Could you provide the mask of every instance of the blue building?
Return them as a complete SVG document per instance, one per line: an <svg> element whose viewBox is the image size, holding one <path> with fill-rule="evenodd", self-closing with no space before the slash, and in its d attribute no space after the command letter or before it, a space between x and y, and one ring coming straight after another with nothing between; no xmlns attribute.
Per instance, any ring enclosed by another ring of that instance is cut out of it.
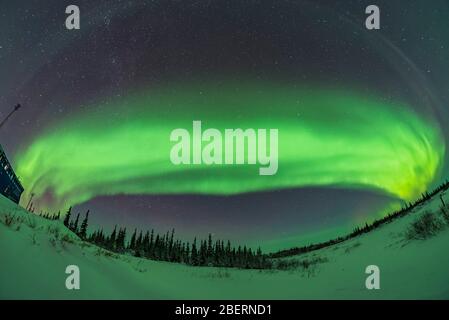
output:
<svg viewBox="0 0 449 320"><path fill-rule="evenodd" d="M24 190L23 186L22 186L6 156L6 155L1 145L0 146L0 193L11 200L18 204L21 196Z"/></svg>

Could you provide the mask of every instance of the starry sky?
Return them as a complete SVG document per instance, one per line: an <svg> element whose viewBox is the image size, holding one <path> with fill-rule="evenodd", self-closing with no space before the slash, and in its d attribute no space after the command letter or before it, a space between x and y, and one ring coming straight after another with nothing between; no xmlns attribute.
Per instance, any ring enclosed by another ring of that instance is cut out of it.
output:
<svg viewBox="0 0 449 320"><path fill-rule="evenodd" d="M112 227L115 223L140 228L154 228L162 232L173 227L185 238L210 233L217 237L258 244L270 249L327 239L351 229L354 225L380 216L439 183L448 176L446 150L449 91L448 79L449 3L435 0L430 7L425 1L376 1L381 10L381 30L369 31L364 28L366 1L244 1L49 1L18 1L2 4L0 14L0 116L4 117L18 102L24 106L0 131L0 141L25 187L22 204L27 202L31 193L35 193L34 205L44 210L64 210L72 204L77 212L92 209L92 224ZM253 166L229 167L218 166L176 167L169 162L170 132L177 127L191 128L192 120L201 120L209 128L279 128L279 170L275 176L261 177ZM81 8L81 30L68 31L65 27L65 8L72 3Z"/></svg>

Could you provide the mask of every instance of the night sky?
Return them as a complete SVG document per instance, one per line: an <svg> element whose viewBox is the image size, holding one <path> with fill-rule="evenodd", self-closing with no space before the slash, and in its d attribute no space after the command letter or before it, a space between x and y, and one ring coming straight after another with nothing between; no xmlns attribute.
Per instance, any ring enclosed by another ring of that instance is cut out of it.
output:
<svg viewBox="0 0 449 320"><path fill-rule="evenodd" d="M22 205L35 193L34 205L43 210L65 210L72 204L76 212L91 209L92 224L111 226L118 224L163 232L174 227L183 238L212 235L270 248L277 248L325 239L349 230L355 225L380 216L434 186L449 176L445 152L449 96L449 4L445 1L385 1L374 2L381 8L381 30L370 31L365 28L365 9L371 1L161 1L11 1L0 6L0 119L18 102L24 106L0 131L0 140L25 188ZM191 128L192 120L202 120L207 128L279 128L279 170L275 176L259 176L255 166L229 167L176 167L169 162L170 132L177 127ZM65 29L65 8L72 3L81 8L81 31Z"/></svg>

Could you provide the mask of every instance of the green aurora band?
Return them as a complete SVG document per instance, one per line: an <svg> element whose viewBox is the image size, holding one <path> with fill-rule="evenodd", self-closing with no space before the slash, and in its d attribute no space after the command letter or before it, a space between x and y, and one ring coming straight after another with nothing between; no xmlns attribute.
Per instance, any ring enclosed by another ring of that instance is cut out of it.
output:
<svg viewBox="0 0 449 320"><path fill-rule="evenodd" d="M186 85L169 88L153 89L144 93L133 94L108 104L100 104L47 128L16 156L17 171L26 188L26 200L34 192L37 205L50 209L59 209L84 202L97 196L123 194L170 194L191 193L229 195L240 193L308 186L331 186L379 190L404 200L411 200L427 189L436 177L444 159L445 147L439 128L434 121L424 119L406 106L342 90L328 89L298 88L294 86L248 85L244 88L230 85L211 84L207 85ZM274 176L259 176L258 171L259 165L173 165L170 161L170 151L174 143L169 140L171 131L176 128L185 128L192 131L192 120L201 120L204 128L216 128L222 130L226 128L273 128L279 130L279 170Z"/></svg>

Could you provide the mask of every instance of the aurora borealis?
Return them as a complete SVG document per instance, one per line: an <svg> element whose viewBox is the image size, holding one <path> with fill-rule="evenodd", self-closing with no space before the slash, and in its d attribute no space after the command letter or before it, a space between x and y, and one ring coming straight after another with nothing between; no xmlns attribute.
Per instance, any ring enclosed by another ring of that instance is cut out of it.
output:
<svg viewBox="0 0 449 320"><path fill-rule="evenodd" d="M446 178L449 172L446 155L449 98L447 52L449 41L447 36L449 7L444 1L437 0L432 8L418 3L378 1L382 14L381 30L368 31L364 28L365 4L345 1L265 1L258 5L239 1L113 1L76 1L81 10L81 31L69 31L64 28L65 4L58 0L5 4L10 15L0 21L5 36L0 40L0 118L17 102L24 106L0 132L0 140L25 188L22 206L31 199L39 210L63 211L74 205L76 211L91 209L93 223L109 225L150 226L163 230L175 227L178 234L188 236L209 232L244 241L274 241L318 234L334 235L414 199ZM279 161L276 175L260 176L256 165L173 165L170 161L170 133L177 128L192 128L192 121L202 121L203 128L279 129Z"/></svg>
<svg viewBox="0 0 449 320"><path fill-rule="evenodd" d="M226 195L297 187L334 185L343 186L359 186L379 189L404 200L412 200L425 190L433 180L442 160L444 149L438 130L401 106L390 105L354 95L348 96L341 92L312 90L305 92L285 87L279 88L260 85L234 91L228 87L215 87L177 88L174 95L164 91L127 98L108 108L128 108L126 120L104 121L89 114L81 114L50 129L35 141L19 159L17 171L31 191L38 194L52 193L54 202L48 204L52 210L78 204L98 196L121 194L152 194L193 193ZM191 119L202 119L203 123L215 128L279 128L279 172L271 177L260 177L254 168L248 165L242 168L238 167L200 164L195 166L175 166L168 160L172 144L169 139L170 133L174 128L188 126ZM217 113L217 109L227 111L223 114Z"/></svg>

